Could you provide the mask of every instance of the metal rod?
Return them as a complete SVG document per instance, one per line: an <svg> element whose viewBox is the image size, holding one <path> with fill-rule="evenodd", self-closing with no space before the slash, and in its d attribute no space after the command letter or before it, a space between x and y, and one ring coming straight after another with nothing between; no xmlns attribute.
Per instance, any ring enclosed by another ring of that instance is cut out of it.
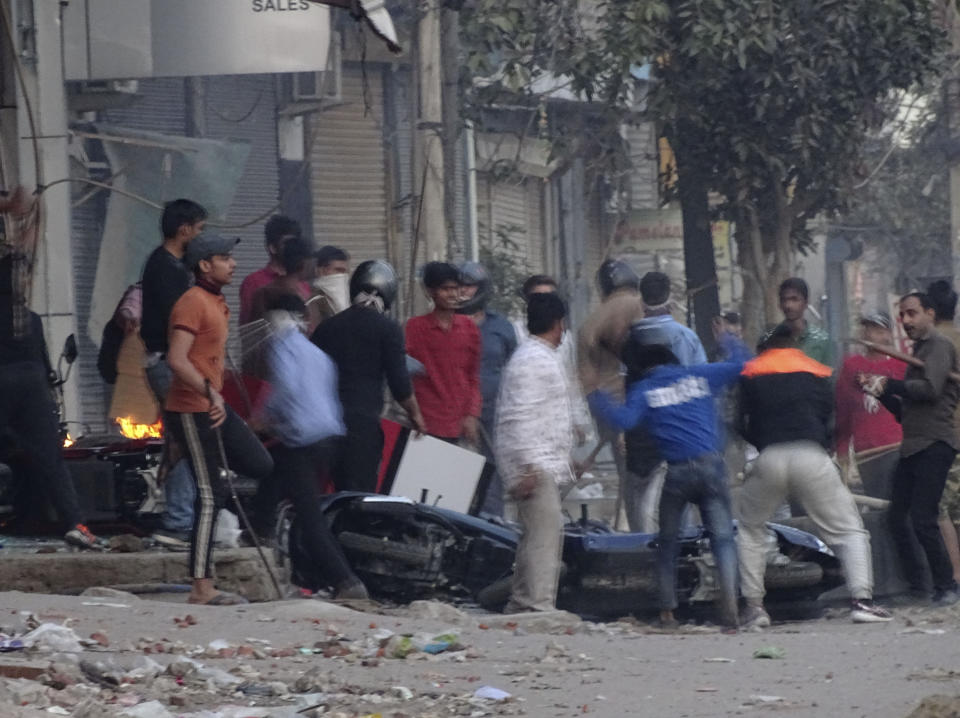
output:
<svg viewBox="0 0 960 718"><path fill-rule="evenodd" d="M218 425L215 430L221 461L223 465L223 472L239 515L269 575L277 594L278 599L282 600L284 596L277 578L272 567L268 561L257 536L240 502L232 477L232 473L229 469L221 429Z"/></svg>
<svg viewBox="0 0 960 718"><path fill-rule="evenodd" d="M918 368L923 368L925 365L923 361L911 355L899 351L894 348L872 342L862 339L853 338L843 339L843 343L855 343L863 345L869 349L886 355ZM960 383L960 372L953 371L948 374L949 378Z"/></svg>

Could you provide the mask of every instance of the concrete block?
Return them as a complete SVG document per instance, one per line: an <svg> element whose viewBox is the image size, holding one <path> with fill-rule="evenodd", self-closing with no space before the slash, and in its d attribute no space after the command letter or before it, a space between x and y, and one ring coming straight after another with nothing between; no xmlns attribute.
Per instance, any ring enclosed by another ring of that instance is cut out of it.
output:
<svg viewBox="0 0 960 718"><path fill-rule="evenodd" d="M12 552L3 554L0 563L0 586L7 590L41 593L77 593L89 587L134 584L190 584L187 554L161 551L122 554L83 552L62 552L43 554ZM253 601L272 600L276 598L270 578L255 549L243 548L214 551L214 573L219 589L240 593ZM267 560L273 564L272 555L267 551Z"/></svg>

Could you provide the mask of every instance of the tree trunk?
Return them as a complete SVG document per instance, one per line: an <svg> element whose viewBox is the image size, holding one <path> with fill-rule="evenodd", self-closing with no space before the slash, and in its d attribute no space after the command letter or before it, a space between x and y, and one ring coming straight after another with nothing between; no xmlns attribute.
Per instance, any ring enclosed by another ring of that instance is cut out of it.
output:
<svg viewBox="0 0 960 718"><path fill-rule="evenodd" d="M763 333L766 325L766 295L764 285L765 274L756 263L756 256L751 245L751 225L743 212L740 220L735 225L735 240L737 245L738 263L740 267L743 291L740 308L744 338L749 346L754 346Z"/></svg>
<svg viewBox="0 0 960 718"><path fill-rule="evenodd" d="M744 335L750 343L760 339L767 329L781 321L782 317L779 307L779 285L791 274L792 250L789 226L782 224L789 218L786 212L779 214L775 221L763 222L753 206L744 206L739 209L735 235L738 251L738 262L742 272L743 292L741 311L743 318ZM770 242L763 242L764 231L770 231L774 239Z"/></svg>
<svg viewBox="0 0 960 718"><path fill-rule="evenodd" d="M700 171L698 163L691 157L687 149L690 145L685 142L683 123L678 121L674 145L678 176L678 192L682 209L684 259L688 309L692 309L695 330L709 354L715 343L712 327L712 319L721 313L714 249L709 212L708 185Z"/></svg>

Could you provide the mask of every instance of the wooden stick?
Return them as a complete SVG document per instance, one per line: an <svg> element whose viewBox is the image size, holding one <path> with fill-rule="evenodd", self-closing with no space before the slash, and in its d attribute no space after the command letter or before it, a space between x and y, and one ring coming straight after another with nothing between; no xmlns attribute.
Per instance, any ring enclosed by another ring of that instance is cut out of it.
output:
<svg viewBox="0 0 960 718"><path fill-rule="evenodd" d="M899 449L900 445L899 442L883 446L875 447L854 453L854 460L858 462L866 461L891 451Z"/></svg>
<svg viewBox="0 0 960 718"><path fill-rule="evenodd" d="M918 368L922 368L925 366L923 361L911 355L899 351L891 347L878 344L862 339L851 338L844 340L847 343L858 343L874 351L885 354L891 357ZM960 383L960 372L953 371L948 374L949 378Z"/></svg>
<svg viewBox="0 0 960 718"><path fill-rule="evenodd" d="M888 508L891 501L858 494L853 494L853 496L855 503L869 507L883 510Z"/></svg>

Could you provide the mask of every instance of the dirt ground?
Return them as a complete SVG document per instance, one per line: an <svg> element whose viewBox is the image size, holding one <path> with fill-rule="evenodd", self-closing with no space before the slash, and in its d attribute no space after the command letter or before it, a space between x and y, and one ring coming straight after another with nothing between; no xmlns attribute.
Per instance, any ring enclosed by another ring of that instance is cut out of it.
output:
<svg viewBox="0 0 960 718"><path fill-rule="evenodd" d="M761 633L723 635L710 628L688 627L676 634L658 634L634 621L592 625L567 614L509 617L460 610L434 601L365 613L313 599L230 607L192 607L180 603L139 599L126 593L74 597L0 592L0 633L22 634L31 626L47 623L65 625L88 644L79 653L45 649L43 644L0 654L0 677L22 672L25 678L0 678L0 717L68 715L84 718L125 715L152 718L187 715L225 718L308 715L401 717L515 715L538 716L698 716L753 715L906 717L930 694L960 694L960 609L901 608L892 624L853 625L839 609L822 620L777 625ZM511 697L500 701L476 695L485 686L503 690ZM68 630L53 638L72 640ZM780 657L755 658L757 651Z"/></svg>

